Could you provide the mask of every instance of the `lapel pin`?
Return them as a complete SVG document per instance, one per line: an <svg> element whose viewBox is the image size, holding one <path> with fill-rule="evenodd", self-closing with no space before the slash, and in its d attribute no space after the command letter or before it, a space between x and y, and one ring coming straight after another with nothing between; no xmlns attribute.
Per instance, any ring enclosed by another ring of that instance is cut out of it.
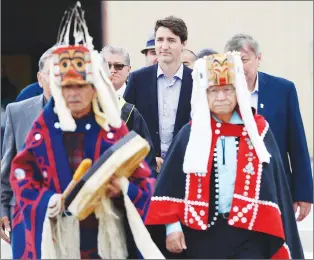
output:
<svg viewBox="0 0 314 260"><path fill-rule="evenodd" d="M264 108L264 104L260 104L260 108Z"/></svg>

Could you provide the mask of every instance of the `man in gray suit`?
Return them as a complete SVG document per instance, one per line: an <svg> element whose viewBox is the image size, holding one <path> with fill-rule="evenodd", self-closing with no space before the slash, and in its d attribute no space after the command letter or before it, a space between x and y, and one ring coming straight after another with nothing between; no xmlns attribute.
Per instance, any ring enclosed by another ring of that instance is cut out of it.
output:
<svg viewBox="0 0 314 260"><path fill-rule="evenodd" d="M50 97L49 80L49 58L51 55L51 49L48 49L41 57L39 61L39 69L37 76L39 84L43 89L43 94L23 101L9 104L6 109L6 123L4 137L3 148L2 150L3 156L1 164L1 203L0 212L1 228L0 230L2 239L11 244L11 240L7 234L11 231L10 224L10 219L12 219L13 207L15 205L15 201L9 180L11 163L16 154L20 151L24 144L27 135L33 122L39 115L46 102Z"/></svg>

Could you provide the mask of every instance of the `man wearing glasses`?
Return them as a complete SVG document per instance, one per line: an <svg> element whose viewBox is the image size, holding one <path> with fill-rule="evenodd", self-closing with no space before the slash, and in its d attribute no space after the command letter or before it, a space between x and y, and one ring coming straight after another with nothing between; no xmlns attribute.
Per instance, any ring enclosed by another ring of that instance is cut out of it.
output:
<svg viewBox="0 0 314 260"><path fill-rule="evenodd" d="M148 141L151 147L151 149L146 159L147 163L155 174L156 168L155 153L151 137L148 129L144 119L140 113L135 107L134 105L127 102L123 99L123 95L126 88L126 82L128 78L131 69L130 62L130 57L128 53L122 48L109 45L102 49L101 53L100 53L103 59L103 65L104 69L111 80L113 84L119 99L121 110L121 117L125 122L129 130L133 130L136 132Z"/></svg>
<svg viewBox="0 0 314 260"><path fill-rule="evenodd" d="M191 101L192 121L181 129L172 143L158 178L156 186L145 221L146 225L166 225L166 232L162 233L168 251L178 255L182 259L305 259L294 217L293 204L289 197L290 191L277 144L267 121L252 108L240 54L240 52L222 54L217 54L198 59L194 65L193 76L193 92Z"/></svg>
<svg viewBox="0 0 314 260"><path fill-rule="evenodd" d="M131 69L130 62L130 56L124 49L109 45L102 49L101 54L102 56L108 63L110 78L116 90L118 95L123 96L124 93L126 88L126 83Z"/></svg>

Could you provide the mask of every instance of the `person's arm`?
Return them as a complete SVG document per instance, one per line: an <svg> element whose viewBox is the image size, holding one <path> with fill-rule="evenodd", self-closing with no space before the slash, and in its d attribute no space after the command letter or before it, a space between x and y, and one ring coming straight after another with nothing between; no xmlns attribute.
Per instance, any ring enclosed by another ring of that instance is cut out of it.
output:
<svg viewBox="0 0 314 260"><path fill-rule="evenodd" d="M43 164L37 147L43 147L44 138L37 138L44 136L40 130L42 128L37 121L33 124L32 129L27 136L24 149L15 156L12 162L10 176L10 182L16 199L15 212L13 219L14 226L13 227L13 236L15 242L13 245L13 258L18 258L19 249L25 248L26 255L30 251L36 259L41 257L40 245L42 241L41 234L46 217L52 218L59 214L62 210L62 203L61 194L55 192L58 187L54 188L53 175L43 175L45 168L49 174L51 167L47 162L47 166Z"/></svg>
<svg viewBox="0 0 314 260"><path fill-rule="evenodd" d="M1 183L1 204L0 208L1 232L1 238L5 241L9 243L11 242L9 237L7 236L5 231L11 232L10 213L10 200L12 199L13 193L9 180L11 164L12 160L16 153L16 146L15 141L14 128L12 122L11 114L10 105L6 108L6 120L5 131L2 150L3 156L1 164L1 171L0 175Z"/></svg>
<svg viewBox="0 0 314 260"><path fill-rule="evenodd" d="M3 157L1 161L1 209L0 217L9 217L9 210L10 206L9 203L13 195L13 192L9 180L11 165L13 159L16 154L16 146L15 142L14 129L12 121L11 114L10 105L8 105L6 109L6 120L4 136L3 145L2 151Z"/></svg>
<svg viewBox="0 0 314 260"><path fill-rule="evenodd" d="M50 197L55 193L52 189L51 191L49 184L50 178L44 178L35 156L34 156L32 147L37 140L33 137L31 131L27 137L25 148L15 156L13 160L11 165L10 178L10 182L13 191L16 197L16 203L23 208L27 208L27 203L31 208L36 201L36 207L40 207L42 202L45 213L46 207ZM40 200L37 203L36 200Z"/></svg>
<svg viewBox="0 0 314 260"><path fill-rule="evenodd" d="M292 172L292 194L294 202L304 202L313 203L313 182L311 165L309 153L306 140L305 132L300 111L297 93L294 85L292 82L288 85L289 89L288 99L288 136L287 140L288 144L288 151L291 164Z"/></svg>
<svg viewBox="0 0 314 260"><path fill-rule="evenodd" d="M154 191L156 180L148 166L144 160L140 165L140 166L129 179L128 195L138 211L143 220L145 219L150 201Z"/></svg>

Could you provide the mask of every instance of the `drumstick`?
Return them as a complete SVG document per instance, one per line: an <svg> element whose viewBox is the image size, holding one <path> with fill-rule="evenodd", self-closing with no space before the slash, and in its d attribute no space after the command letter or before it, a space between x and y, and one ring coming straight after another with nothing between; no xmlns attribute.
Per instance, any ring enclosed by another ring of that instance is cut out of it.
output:
<svg viewBox="0 0 314 260"><path fill-rule="evenodd" d="M92 160L87 158L82 161L77 169L74 174L73 177L72 181L69 184L65 190L62 195L63 199L67 198L66 197L73 188L78 181L80 180L90 167L92 164Z"/></svg>

